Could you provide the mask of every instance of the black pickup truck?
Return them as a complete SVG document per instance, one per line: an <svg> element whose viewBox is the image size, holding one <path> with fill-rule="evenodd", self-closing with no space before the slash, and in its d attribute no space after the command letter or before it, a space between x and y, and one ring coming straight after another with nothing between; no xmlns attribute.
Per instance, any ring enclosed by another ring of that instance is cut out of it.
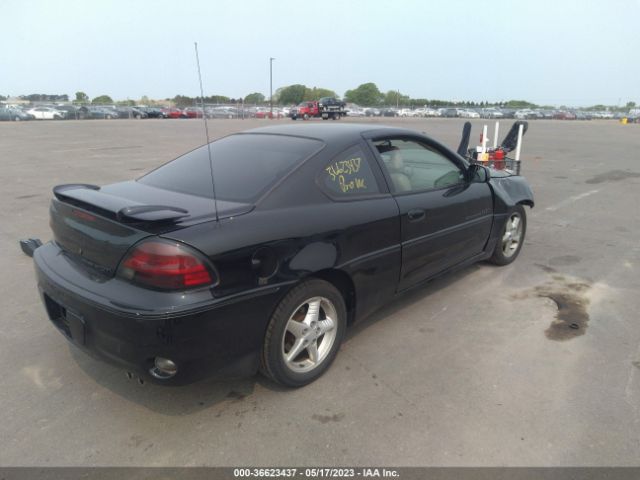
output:
<svg viewBox="0 0 640 480"><path fill-rule="evenodd" d="M330 118L334 119L338 119L343 116L348 115L345 109L346 105L345 102L339 100L333 97L323 97L318 100L318 104L319 116L325 120Z"/></svg>

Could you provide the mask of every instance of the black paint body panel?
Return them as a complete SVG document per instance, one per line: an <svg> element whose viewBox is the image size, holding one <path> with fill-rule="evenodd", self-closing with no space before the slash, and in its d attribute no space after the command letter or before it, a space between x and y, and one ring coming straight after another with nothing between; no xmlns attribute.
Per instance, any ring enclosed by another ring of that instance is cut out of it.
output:
<svg viewBox="0 0 640 480"><path fill-rule="evenodd" d="M182 195L177 206L198 212L196 220L183 219L171 225L143 224L125 225L101 215L95 208L53 199L51 211L55 240L37 249L34 256L39 288L52 321L60 329L64 329L55 317L64 308L84 322L82 342L70 335L71 341L95 356L145 375L156 355L177 360L179 373L169 383L186 383L203 378L216 371L255 371L267 324L278 303L291 288L309 276L320 276L343 287L352 322L365 317L404 290L466 263L489 257L510 208L517 203L533 204L532 192L522 177L495 178L481 184L469 181L455 187L408 195L393 196L379 161L367 148L367 139L382 135L411 135L436 145L465 169L465 160L430 139L406 130L349 124L321 126L282 126L256 130L265 134L308 136L322 140L327 146L297 168L253 206L240 208L222 203L228 212L215 222L199 197L189 206L189 195ZM115 275L119 261L135 243L155 235L188 245L205 255L215 266L220 276L220 285L181 292L158 292L134 285ZM334 201L315 183L316 176L336 155L357 144L363 147L380 185L380 193L364 198ZM138 192L135 181L104 187L103 191L145 203L152 193L154 202L167 205L175 194L164 196L144 185ZM419 206L427 212L423 222L409 222L407 212ZM84 222L87 214L96 219Z"/></svg>

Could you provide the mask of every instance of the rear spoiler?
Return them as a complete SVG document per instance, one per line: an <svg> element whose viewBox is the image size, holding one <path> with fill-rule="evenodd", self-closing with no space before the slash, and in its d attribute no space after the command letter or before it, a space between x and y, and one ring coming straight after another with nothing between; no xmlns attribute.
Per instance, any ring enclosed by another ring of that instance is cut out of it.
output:
<svg viewBox="0 0 640 480"><path fill-rule="evenodd" d="M99 186L87 184L65 184L53 187L53 193L58 200L83 208L95 211L124 223L131 221L153 222L172 221L189 216L189 212L185 209L162 205L146 205L124 198L108 194L101 191Z"/></svg>

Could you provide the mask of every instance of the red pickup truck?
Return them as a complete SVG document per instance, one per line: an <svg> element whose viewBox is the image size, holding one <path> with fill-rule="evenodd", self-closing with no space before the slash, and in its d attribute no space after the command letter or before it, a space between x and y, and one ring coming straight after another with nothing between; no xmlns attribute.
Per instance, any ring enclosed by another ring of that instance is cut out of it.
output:
<svg viewBox="0 0 640 480"><path fill-rule="evenodd" d="M297 106L291 109L290 113L290 117L294 120L301 118L305 119L318 116L319 112L318 103L317 101L310 101L308 102L302 102Z"/></svg>
<svg viewBox="0 0 640 480"><path fill-rule="evenodd" d="M306 120L313 117L320 117L324 120L331 119L336 120L346 115L345 107L345 103L331 97L324 97L317 101L306 101L301 103L296 107L292 108L289 115L293 120L297 120L299 118Z"/></svg>

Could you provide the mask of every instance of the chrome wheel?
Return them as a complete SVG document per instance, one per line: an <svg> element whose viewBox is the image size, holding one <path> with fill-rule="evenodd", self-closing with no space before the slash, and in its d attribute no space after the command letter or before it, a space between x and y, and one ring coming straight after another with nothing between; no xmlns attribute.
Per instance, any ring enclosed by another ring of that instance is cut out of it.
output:
<svg viewBox="0 0 640 480"><path fill-rule="evenodd" d="M336 338L337 314L336 308L332 302L325 297L311 297L297 307L287 322L282 340L281 352L286 366L293 372L302 373L312 371L326 359L332 348Z"/></svg>
<svg viewBox="0 0 640 480"><path fill-rule="evenodd" d="M523 229L522 228L522 221L520 213L516 212L511 214L505 226L505 230L502 239L502 252L505 258L509 258L517 252L521 242Z"/></svg>

